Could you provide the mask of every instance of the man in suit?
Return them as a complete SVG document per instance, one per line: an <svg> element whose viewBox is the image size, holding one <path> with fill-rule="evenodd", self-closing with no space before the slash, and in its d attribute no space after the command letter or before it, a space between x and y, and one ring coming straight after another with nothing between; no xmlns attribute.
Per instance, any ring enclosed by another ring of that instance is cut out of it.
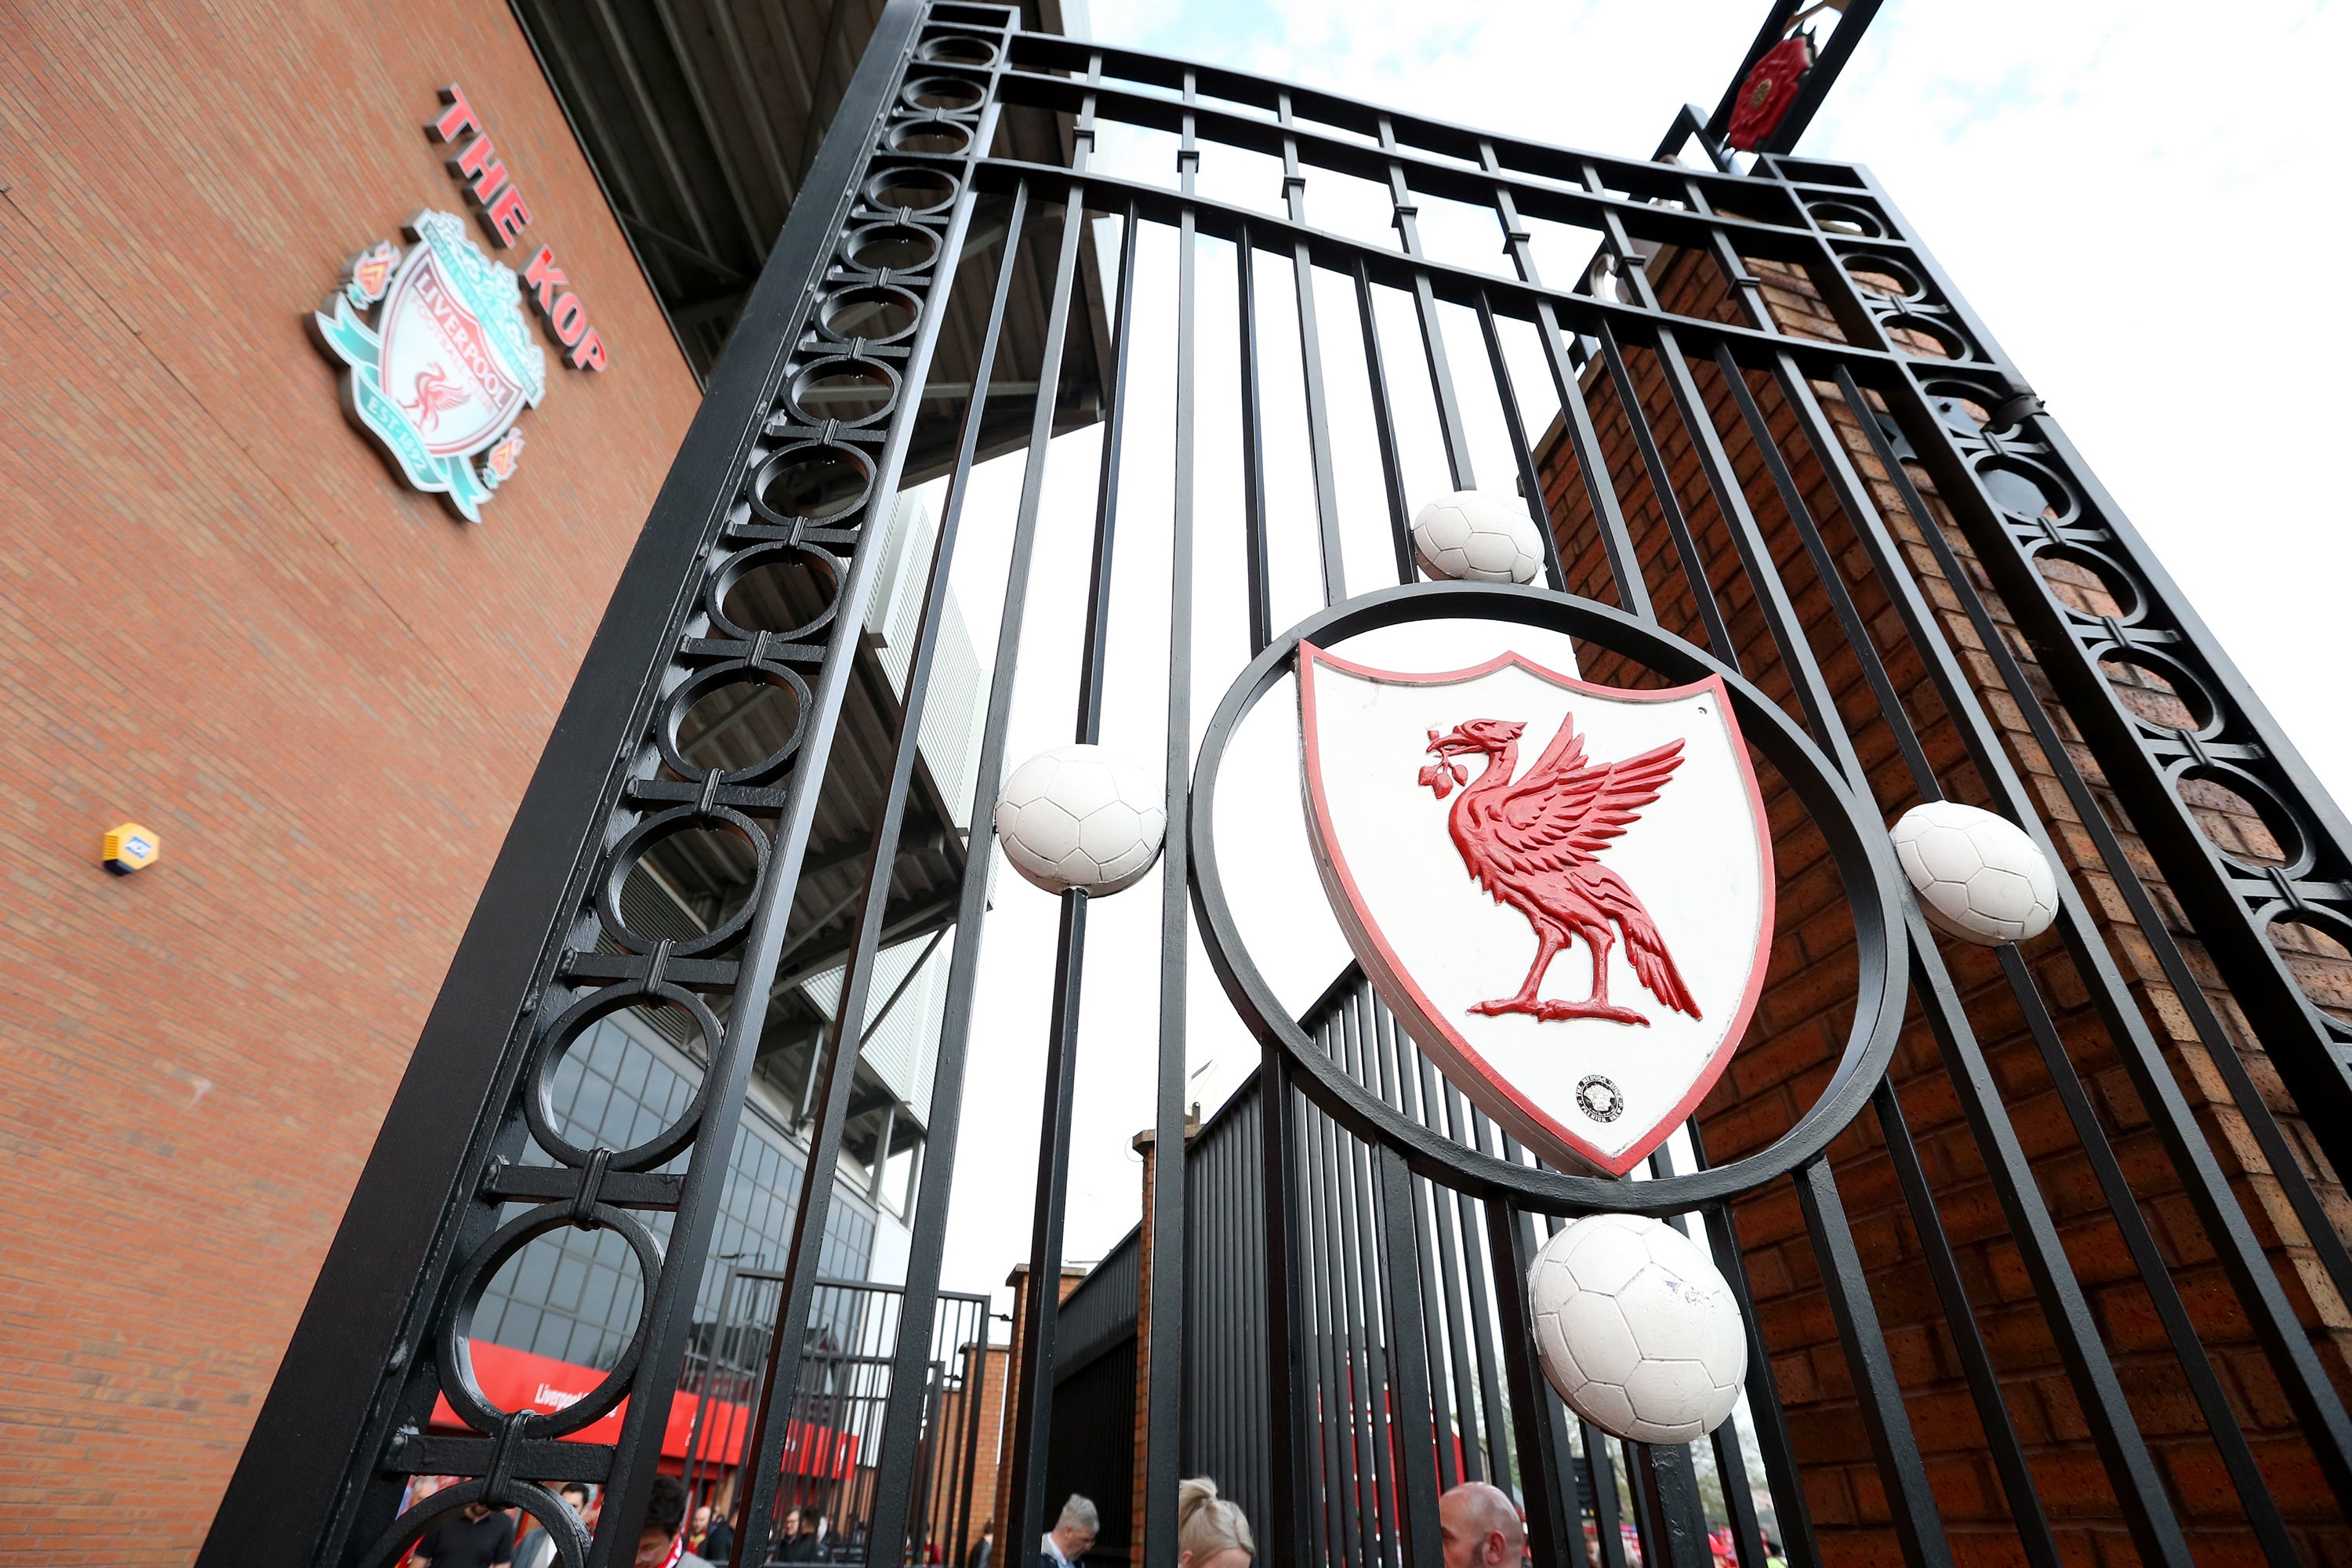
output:
<svg viewBox="0 0 2352 1568"><path fill-rule="evenodd" d="M1099 1531L1099 1516L1093 1501L1075 1493L1065 1502L1055 1528L1043 1537L1037 1568L1079 1568Z"/></svg>

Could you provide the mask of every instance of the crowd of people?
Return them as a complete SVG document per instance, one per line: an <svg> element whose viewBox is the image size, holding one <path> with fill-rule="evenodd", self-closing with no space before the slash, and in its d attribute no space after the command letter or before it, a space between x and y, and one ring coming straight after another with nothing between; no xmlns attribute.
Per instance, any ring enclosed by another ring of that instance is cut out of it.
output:
<svg viewBox="0 0 2352 1568"><path fill-rule="evenodd" d="M559 1560L554 1540L541 1522L524 1510L495 1510L475 1500L443 1516L412 1550L410 1568L553 1568ZM1444 1568L1522 1568L1528 1557L1523 1517L1509 1494L1488 1483L1468 1482L1444 1492L1438 1507ZM707 1504L689 1509L686 1489L674 1477L656 1476L633 1559L635 1568L732 1568L734 1537L726 1519ZM1244 1511L1205 1477L1181 1481L1178 1497L1178 1568L1253 1568L1258 1548ZM1090 1499L1072 1493L1039 1544L1034 1568L1083 1568L1100 1531L1100 1513ZM835 1540L823 1512L788 1509L767 1561L771 1563L819 1563L857 1553L862 1542ZM563 1483L554 1492L587 1531L594 1531L602 1496L581 1483ZM1013 1568L995 1562L994 1526L988 1522L966 1558L965 1568ZM411 1504L433 1493L436 1479L420 1478L410 1492Z"/></svg>

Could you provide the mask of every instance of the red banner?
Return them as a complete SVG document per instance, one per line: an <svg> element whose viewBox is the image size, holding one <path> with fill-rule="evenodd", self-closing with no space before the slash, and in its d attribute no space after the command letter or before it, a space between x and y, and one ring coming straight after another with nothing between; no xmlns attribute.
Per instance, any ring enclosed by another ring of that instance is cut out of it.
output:
<svg viewBox="0 0 2352 1568"><path fill-rule="evenodd" d="M477 1383L488 1405L498 1409L549 1413L568 1407L594 1390L604 1380L603 1373L530 1352L476 1340L469 1347ZM786 1426L783 1469L787 1474L845 1480L856 1468L859 1438L830 1427L794 1419ZM729 1464L749 1437L752 1411L739 1403L713 1399L704 1405L700 1450L701 1462ZM675 1393L662 1444L664 1457L684 1460L691 1441L698 1401L694 1394ZM567 1436L565 1440L608 1444L617 1442L628 1402L625 1398L610 1414ZM436 1398L432 1425L442 1430L466 1429L445 1398Z"/></svg>

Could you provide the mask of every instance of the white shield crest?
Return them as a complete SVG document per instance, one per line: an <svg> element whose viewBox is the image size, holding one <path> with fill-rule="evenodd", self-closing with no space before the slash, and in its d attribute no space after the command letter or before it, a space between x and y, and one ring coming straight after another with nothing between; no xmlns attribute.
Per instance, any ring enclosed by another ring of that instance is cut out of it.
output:
<svg viewBox="0 0 2352 1568"><path fill-rule="evenodd" d="M1298 667L1303 786L1318 868L1349 943L1384 1000L1439 1068L1504 1129L1552 1163L1622 1175L1661 1144L1715 1084L1741 1037L1761 990L1774 923L1770 836L1749 759L1719 677L1665 690L1617 689L1564 677L1513 652L1470 669L1422 675L1369 668L1302 643Z"/></svg>
<svg viewBox="0 0 2352 1568"><path fill-rule="evenodd" d="M464 281L449 276L433 245L415 246L394 279L381 317L383 386L418 432L427 452L436 458L469 455L488 446L514 422L530 398L530 391L483 321Z"/></svg>

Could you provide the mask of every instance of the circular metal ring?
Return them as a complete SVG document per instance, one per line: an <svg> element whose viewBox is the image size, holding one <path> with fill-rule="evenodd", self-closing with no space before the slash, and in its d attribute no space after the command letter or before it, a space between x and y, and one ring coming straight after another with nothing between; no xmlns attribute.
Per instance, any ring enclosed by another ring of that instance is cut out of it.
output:
<svg viewBox="0 0 2352 1568"><path fill-rule="evenodd" d="M1886 230L1879 216L1856 205L1837 201L1821 201L1808 205L1808 210L1817 226L1830 233L1868 238L1885 237Z"/></svg>
<svg viewBox="0 0 2352 1568"><path fill-rule="evenodd" d="M756 666L744 659L709 666L676 689L666 700L664 721L656 728L656 739L666 764L682 779L698 783L716 771L721 784L752 784L772 775L795 753L805 734L813 698L804 679L788 667L763 662ZM677 733L692 707L716 688L740 682L758 682L788 692L795 705L792 731L783 743L750 764L721 771L684 757Z"/></svg>
<svg viewBox="0 0 2352 1568"><path fill-rule="evenodd" d="M641 856L657 841L688 826L699 825L721 828L747 840L755 857L754 889L764 876L769 859L769 842L749 819L730 809L718 806L706 816L691 805L680 805L650 816L630 830L611 853L597 897L597 914L608 935L626 952L648 952L659 939L634 931L626 925L617 903L622 890ZM741 909L705 934L687 940L671 939L673 954L685 958L711 952L732 941L750 922L755 900L747 898ZM717 1035L706 1037L715 1045Z"/></svg>
<svg viewBox="0 0 2352 1568"><path fill-rule="evenodd" d="M967 122L939 115L926 115L897 121L886 132L886 142L890 151L921 155L949 157L959 156L971 147L973 128Z"/></svg>
<svg viewBox="0 0 2352 1568"><path fill-rule="evenodd" d="M894 285L865 283L836 289L824 297L817 312L817 328L826 338L844 342L861 341L871 343L892 342L914 332L920 320L921 304L911 292ZM887 330L864 331L858 322L844 324L842 318L853 308L861 306L900 312L904 318L892 327L887 319L872 324Z"/></svg>
<svg viewBox="0 0 2352 1568"><path fill-rule="evenodd" d="M667 983L649 988L633 981L598 989L568 1007L547 1029L534 1053L527 1073L522 1109L532 1137L546 1152L566 1166L582 1169L590 1163L595 1151L571 1141L554 1124L551 1072L573 1044L593 1025L614 1013L651 1002L676 1005L689 1013L701 1034L706 1056L716 1052L721 1027L706 1004L691 992ZM652 1170L664 1163L693 1140L708 1099L708 1071L681 1115L641 1143L612 1152L609 1168L621 1171Z"/></svg>
<svg viewBox="0 0 2352 1568"><path fill-rule="evenodd" d="M2168 781L2184 807L2190 805L2179 788L2188 782L2205 782L2236 795L2248 805L2279 845L2283 858L2276 864L2244 858L2231 852L2198 822L2199 828L2217 855L2231 866L2263 876L2273 870L2291 879L2308 874L2315 864L2314 839L2287 804L2271 786L2231 763L2217 760L2193 761L2168 771Z"/></svg>
<svg viewBox="0 0 2352 1568"><path fill-rule="evenodd" d="M2290 924L2307 926L2352 951L2352 921L2332 908L2305 902L2300 904L2282 899L2267 902L2252 912L2277 962L2285 967L2298 996L2315 1025L2336 1039L2352 1037L2352 1026L2325 1010L2305 987L2304 980L2273 934L2278 925Z"/></svg>
<svg viewBox="0 0 2352 1568"><path fill-rule="evenodd" d="M844 243L843 253L850 267L866 272L888 272L894 276L924 270L939 258L942 238L935 229L919 223L891 220L864 225L853 230ZM869 254L874 248L893 245L922 249L919 258L885 267L876 265Z"/></svg>
<svg viewBox="0 0 2352 1568"><path fill-rule="evenodd" d="M2074 489L2053 471L2040 463L2004 450L1981 456L1973 466L1977 476L1996 505L2011 516L2036 522L2050 521L2063 525L2073 521L2079 510ZM2040 496L2044 510L2031 510L2011 500L2018 484L2028 486ZM2043 510L2056 515L2044 520Z"/></svg>
<svg viewBox="0 0 2352 1568"><path fill-rule="evenodd" d="M358 1559L362 1568L393 1568L406 1559L412 1547L441 1518L481 1499L487 1488L487 1479L475 1478L436 1490L396 1517Z"/></svg>
<svg viewBox="0 0 2352 1568"><path fill-rule="evenodd" d="M882 212L895 212L903 209L919 213L942 211L955 200L961 190L960 181L939 168L915 164L900 164L871 174L863 186L866 202ZM928 195L929 200L910 199L919 195Z"/></svg>
<svg viewBox="0 0 2352 1568"><path fill-rule="evenodd" d="M2118 562L2100 549L2070 541L2053 542L2046 540L2027 544L2024 551L2046 583L2052 580L2040 567L2044 561L2069 563L2090 572L2098 580L2104 592L2117 604L2118 613L2111 617L2075 608L2061 600L2061 606L2072 616L2101 623L2110 619L2121 626L2139 625L2146 612L2146 596L2136 578Z"/></svg>
<svg viewBox="0 0 2352 1568"><path fill-rule="evenodd" d="M1927 303L1932 298L1927 285L1911 266L1894 258L1865 250L1849 250L1839 253L1840 263L1859 289L1877 299L1912 304ZM1901 291L1890 294L1873 288L1862 281L1861 274L1875 273L1903 285Z"/></svg>
<svg viewBox="0 0 2352 1568"><path fill-rule="evenodd" d="M993 67L1000 54L996 43L989 37L961 32L942 32L926 38L918 49L918 59L925 63L982 69Z"/></svg>
<svg viewBox="0 0 2352 1568"><path fill-rule="evenodd" d="M2156 737L2175 738L2188 733L2205 741L2218 737L2227 723L2227 715L2201 679L2170 656L2155 649L2102 639L2087 649L2095 667L2115 663L2136 667L2163 679L2189 712L2193 723L2185 729L2145 716L2117 697L2116 700L2133 723ZM2116 683L2101 668L2101 674L2113 689Z"/></svg>
<svg viewBox="0 0 2352 1568"><path fill-rule="evenodd" d="M974 116L987 101L987 85L952 73L958 68L950 66L909 79L901 89L900 101L906 108L931 115ZM943 100L952 95L961 100L964 94L970 94L968 100L950 102ZM943 101L924 101L927 95Z"/></svg>
<svg viewBox="0 0 2352 1568"><path fill-rule="evenodd" d="M845 426L863 426L886 418L896 409L902 386L898 374L887 361L865 356L831 355L814 361L795 372L789 384L787 396L793 409L806 424L821 426L834 419ZM821 380L850 376L877 377L887 383L887 392L877 410L853 417L845 417L809 406L803 397Z"/></svg>
<svg viewBox="0 0 2352 1568"><path fill-rule="evenodd" d="M437 1337L440 1390L460 1419L478 1431L494 1432L516 1415L489 1405L472 1374L469 1329L480 1296L499 1266L539 1237L574 1225L570 1202L557 1201L530 1209L502 1226L463 1264L453 1288L454 1310L446 1315ZM659 1245L641 1224L618 1208L600 1204L591 1210L592 1226L619 1233L635 1252L644 1283L637 1323L616 1362L595 1387L560 1411L524 1413L516 1424L518 1436L553 1439L583 1428L612 1411L625 1397L650 1331L650 1306L663 1260Z"/></svg>
<svg viewBox="0 0 2352 1568"><path fill-rule="evenodd" d="M1906 331L1931 340L1945 351L1941 355L1925 353L1896 341L1894 344L1896 351L1912 359L1962 361L1973 359L1973 353L1964 335L1946 322L1913 310L1898 310L1877 316L1878 323L1892 342L1895 331Z"/></svg>
<svg viewBox="0 0 2352 1568"><path fill-rule="evenodd" d="M487 1478L473 1478L433 1492L396 1518L359 1559L362 1568L391 1568L405 1560L416 1541L445 1515L478 1500L500 1507L499 1502L486 1497ZM580 1521L556 1494L536 1481L510 1479L504 1506L520 1506L549 1531L560 1568L584 1568L591 1539Z"/></svg>
<svg viewBox="0 0 2352 1568"><path fill-rule="evenodd" d="M1273 641L1234 681L1210 724L1195 768L1190 806L1193 895L1204 946L1229 999L1255 1034L1284 1050L1306 1095L1357 1137L1397 1150L1418 1173L1451 1188L1548 1213L1626 1212L1666 1215L1707 1205L1773 1180L1814 1159L1866 1104L1896 1049L1907 994L1903 880L1874 803L1856 804L1825 757L1776 704L1742 677L1683 640L1600 603L1513 585L1431 583L1380 590L1311 616ZM1216 860L1215 798L1225 750L1247 714L1293 669L1301 639L1327 647L1379 628L1436 617L1500 621L1570 635L1635 660L1676 683L1720 676L1746 736L1779 770L1826 839L1854 918L1857 969L1854 1020L1835 1071L1815 1102L1772 1145L1727 1164L1675 1176L1638 1182L1535 1169L1477 1152L1391 1109L1315 1047L1261 974L1240 938Z"/></svg>
<svg viewBox="0 0 2352 1568"><path fill-rule="evenodd" d="M754 470L746 490L752 509L769 521L782 525L830 523L848 515L865 504L872 490L875 472L871 458L846 443L816 440L796 442L767 456ZM820 462L838 464L858 477L857 489L848 499L822 502L804 511L793 511L768 498L767 489L793 468L815 465ZM876 289L876 292L902 293L896 289Z"/></svg>
<svg viewBox="0 0 2352 1568"><path fill-rule="evenodd" d="M715 631L749 642L764 630L772 637L787 641L801 641L827 626L837 613L841 588L847 565L830 552L813 545L772 544L737 552L707 579L706 605ZM788 628L745 626L726 613L726 604L737 586L756 572L779 565L797 565L830 580L824 607L809 619Z"/></svg>

